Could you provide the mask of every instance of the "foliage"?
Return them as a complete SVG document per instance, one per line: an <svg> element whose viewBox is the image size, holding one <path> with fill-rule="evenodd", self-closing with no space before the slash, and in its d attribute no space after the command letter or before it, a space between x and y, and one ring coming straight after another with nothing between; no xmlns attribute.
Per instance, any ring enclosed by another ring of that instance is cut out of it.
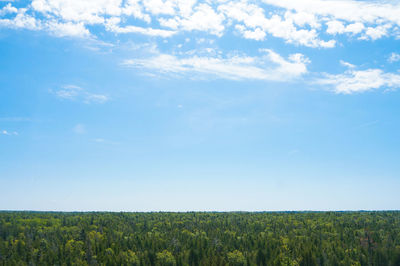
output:
<svg viewBox="0 0 400 266"><path fill-rule="evenodd" d="M400 212L281 212L269 213L265 212L253 213L239 212L225 213L199 212L179 213L84 213L30 212L0 212L0 265L169 265L173 266L188 265L307 265L400 265Z"/></svg>

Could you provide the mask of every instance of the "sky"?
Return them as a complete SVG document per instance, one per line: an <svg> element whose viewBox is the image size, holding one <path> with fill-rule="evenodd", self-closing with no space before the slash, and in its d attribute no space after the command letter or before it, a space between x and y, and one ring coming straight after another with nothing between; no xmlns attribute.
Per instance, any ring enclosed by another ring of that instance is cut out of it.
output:
<svg viewBox="0 0 400 266"><path fill-rule="evenodd" d="M276 211L301 210L399 210L400 199L400 1L305 0L68 0L0 1L0 210L87 211Z"/></svg>

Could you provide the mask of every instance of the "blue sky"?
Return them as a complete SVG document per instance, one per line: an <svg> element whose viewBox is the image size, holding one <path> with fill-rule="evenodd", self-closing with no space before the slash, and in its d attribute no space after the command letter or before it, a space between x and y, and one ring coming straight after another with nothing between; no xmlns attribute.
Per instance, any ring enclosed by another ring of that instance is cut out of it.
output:
<svg viewBox="0 0 400 266"><path fill-rule="evenodd" d="M112 211L265 210L353 210L399 209L400 167L400 71L400 6L399 2L330 0L195 1L167 0L70 0L3 1L0 8L0 210L108 210Z"/></svg>

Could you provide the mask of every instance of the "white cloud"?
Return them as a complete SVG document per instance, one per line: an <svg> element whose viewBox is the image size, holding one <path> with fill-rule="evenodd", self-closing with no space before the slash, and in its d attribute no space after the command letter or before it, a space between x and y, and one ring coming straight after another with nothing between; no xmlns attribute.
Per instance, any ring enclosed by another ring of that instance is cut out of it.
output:
<svg viewBox="0 0 400 266"><path fill-rule="evenodd" d="M123 65L165 74L173 74L182 75L188 73L195 74L199 77L208 76L213 76L219 78L235 80L262 80L287 81L299 77L307 72L307 65L310 61L301 54L296 54L290 55L287 60L271 50L263 50L261 55L257 57L241 56L218 57L204 56L198 56L184 57L180 58L174 55L160 54L147 58L124 60Z"/></svg>
<svg viewBox="0 0 400 266"><path fill-rule="evenodd" d="M5 26L5 27L22 29L35 30L46 30L50 33L58 37L72 36L73 37L89 37L90 35L89 31L85 27L84 23L82 22L75 23L71 22L59 22L53 19L44 21L36 18L28 13L26 8L22 8L18 9L9 5L8 5L2 9L3 13L5 8L9 11L6 13L16 13L16 16L12 18L0 19L0 26ZM0 10L0 16L2 13Z"/></svg>
<svg viewBox="0 0 400 266"><path fill-rule="evenodd" d="M175 10L175 5L174 1L162 0L147 0L142 2L146 10L153 14L157 15L162 14L170 15L174 15L176 11Z"/></svg>
<svg viewBox="0 0 400 266"><path fill-rule="evenodd" d="M20 8L17 12L13 12L15 11L11 6L6 10L12 10L14 11L10 13L16 13L15 17L11 18L0 19L0 26L18 29L38 30L42 29L41 22L34 17L26 13L27 10L24 8Z"/></svg>
<svg viewBox="0 0 400 266"><path fill-rule="evenodd" d="M321 27L321 23L315 15L310 13L304 12L297 12L295 13L291 11L287 11L284 15L285 19L293 21L293 23L301 27L307 26L308 24L311 28L315 28L318 29Z"/></svg>
<svg viewBox="0 0 400 266"><path fill-rule="evenodd" d="M186 31L190 31L195 30L208 32L217 36L221 36L225 28L223 24L224 18L222 14L216 12L212 7L207 4L202 3L195 7L192 13L186 12L187 15L183 17L177 16L168 19L162 18L159 19L161 25L167 27L174 29L180 29Z"/></svg>
<svg viewBox="0 0 400 266"><path fill-rule="evenodd" d="M281 38L285 40L289 43L298 44L311 47L321 47L330 48L335 46L335 40L324 41L319 39L316 29L299 29L295 26L301 24L303 25L310 24L318 28L318 23L312 20L313 15L310 15L303 12L299 15L288 13L283 17L277 14L273 14L271 17L267 18L264 13L264 9L254 4L249 4L244 1L239 2L229 2L223 5L219 6L219 10L225 14L228 18L244 24L235 27L243 34L245 38L251 38L261 40L263 40L261 32L268 33L277 38Z"/></svg>
<svg viewBox="0 0 400 266"><path fill-rule="evenodd" d="M92 93L78 86L74 85L67 85L57 90L51 90L51 92L61 99L80 101L87 104L93 103L97 103L101 104L106 102L110 99L105 95Z"/></svg>
<svg viewBox="0 0 400 266"><path fill-rule="evenodd" d="M0 130L0 135L5 135L10 136L14 135L15 136L19 135L18 132L14 131L12 132L5 130Z"/></svg>
<svg viewBox="0 0 400 266"><path fill-rule="evenodd" d="M143 11L143 7L142 6L139 2L141 2L138 0L126 0L125 4L126 5L122 7L122 14L129 16L133 16L133 17L144 21L148 23L152 22L151 21L151 17L149 14L145 14Z"/></svg>
<svg viewBox="0 0 400 266"><path fill-rule="evenodd" d="M85 28L84 24L82 22L76 23L69 22L63 23L59 23L54 21L50 21L46 25L49 31L53 34L58 37L64 37L68 36L73 37L87 37L91 36L89 30Z"/></svg>
<svg viewBox="0 0 400 266"><path fill-rule="evenodd" d="M264 40L266 36L266 33L262 30L259 28L254 29L256 30L246 30L246 28L242 25L236 25L236 29L237 29L242 33L243 37L247 39L251 39L259 41Z"/></svg>
<svg viewBox="0 0 400 266"><path fill-rule="evenodd" d="M268 54L268 58L271 62L275 63L278 67L274 69L276 73L280 73L280 80L284 80L290 76L295 77L305 74L307 71L307 64L311 63L308 58L301 54L300 53L292 54L288 57L289 61L285 59L278 54L273 51L268 49L263 49Z"/></svg>
<svg viewBox="0 0 400 266"><path fill-rule="evenodd" d="M343 23L339 21L335 20L333 20L326 23L327 27L327 28L326 32L330 34L340 34L345 32L345 27Z"/></svg>
<svg viewBox="0 0 400 266"><path fill-rule="evenodd" d="M322 85L327 85L333 88L336 93L349 94L355 93L359 93L376 89L382 88L391 90L396 89L400 87L400 74L386 73L379 69L369 69L365 70L349 70L342 74L333 75L331 74L325 74L324 78L318 80L316 83Z"/></svg>
<svg viewBox="0 0 400 266"><path fill-rule="evenodd" d="M139 33L150 36L170 37L176 33L175 31L168 30L154 29L149 27L145 27L147 28L130 25L131 26L120 27L119 24L121 22L120 18L116 17L115 17L108 19L105 25L108 30L113 32L120 33Z"/></svg>
<svg viewBox="0 0 400 266"><path fill-rule="evenodd" d="M390 2L378 1L370 2L364 1L342 0L298 0L294 1L290 0L263 0L264 3L284 8L290 10L294 10L297 12L305 12L320 16L326 16L347 21L364 21L370 23L374 23L377 19L382 19L398 23L400 20L398 13L400 8L400 4L395 2L391 3Z"/></svg>
<svg viewBox="0 0 400 266"><path fill-rule="evenodd" d="M395 62L400 61L400 54L396 53L393 52L390 56L391 57L387 60L391 63Z"/></svg>
<svg viewBox="0 0 400 266"><path fill-rule="evenodd" d="M359 22L355 22L357 23L353 23L346 26L345 31L345 32L353 34L357 34L362 32L365 28L364 24L363 24Z"/></svg>
<svg viewBox="0 0 400 266"><path fill-rule="evenodd" d="M380 1L369 2L367 1L340 0L298 0L294 1L288 0L263 0L265 3L300 13L306 13L318 17L318 21L322 22L326 21L327 29L327 33L332 34L340 34L344 33L359 34L363 33L359 38L366 40L370 39L373 40L389 35L389 30L395 25L400 26L400 3L396 2ZM365 24L370 24L366 28Z"/></svg>
<svg viewBox="0 0 400 266"><path fill-rule="evenodd" d="M99 94L97 94L87 93L85 98L84 102L89 104L90 103L104 103L108 101L109 100L107 96Z"/></svg>
<svg viewBox="0 0 400 266"><path fill-rule="evenodd" d="M120 15L122 11L120 6L122 1L120 0L71 0L67 1L61 0L33 0L31 4L34 11L43 13L50 16L58 17L64 21L68 21L77 23L82 22L86 24L98 24L104 22L104 16Z"/></svg>
<svg viewBox="0 0 400 266"><path fill-rule="evenodd" d="M282 39L287 43L311 47L333 48L336 44L335 35L346 34L351 36L356 35L359 40L374 40L388 36L397 36L400 25L400 3L377 1L371 2L347 0L264 0L253 1L243 0L196 1L192 0L41 0L33 0L30 5L18 9L9 3L0 10L0 16L8 16L0 20L0 26L14 28L23 28L33 30L45 30L59 37L70 36L84 38L93 37L89 31L90 26L97 25L103 26L105 30L120 34L140 34L156 37L167 38L179 33L191 31L200 31L221 37L232 29L237 31L243 38L261 41L267 39L271 36Z"/></svg>
<svg viewBox="0 0 400 266"><path fill-rule="evenodd" d="M54 94L58 97L63 99L67 99L71 100L75 98L79 95L81 90L83 90L83 89L77 86L73 85L67 85L62 88L54 92Z"/></svg>
<svg viewBox="0 0 400 266"><path fill-rule="evenodd" d="M341 60L340 59L340 64L348 68L355 68L356 66L348 62Z"/></svg>
<svg viewBox="0 0 400 266"><path fill-rule="evenodd" d="M12 6L11 3L8 3L7 5L0 9L0 16L3 16L7 14L18 13L18 9Z"/></svg>
<svg viewBox="0 0 400 266"><path fill-rule="evenodd" d="M374 27L368 27L366 30L364 35L359 38L367 40L369 39L373 40L376 40L388 35L388 28L392 27L390 26L392 25L387 24L386 25Z"/></svg>

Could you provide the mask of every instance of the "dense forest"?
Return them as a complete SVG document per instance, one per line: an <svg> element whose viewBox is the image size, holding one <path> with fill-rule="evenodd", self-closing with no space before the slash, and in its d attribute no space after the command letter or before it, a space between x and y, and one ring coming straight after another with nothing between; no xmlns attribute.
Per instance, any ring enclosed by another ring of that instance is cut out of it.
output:
<svg viewBox="0 0 400 266"><path fill-rule="evenodd" d="M203 212L173 213L70 213L46 212L0 212L0 265L400 265L400 211L380 212L261 212L255 213L239 212L225 213Z"/></svg>

